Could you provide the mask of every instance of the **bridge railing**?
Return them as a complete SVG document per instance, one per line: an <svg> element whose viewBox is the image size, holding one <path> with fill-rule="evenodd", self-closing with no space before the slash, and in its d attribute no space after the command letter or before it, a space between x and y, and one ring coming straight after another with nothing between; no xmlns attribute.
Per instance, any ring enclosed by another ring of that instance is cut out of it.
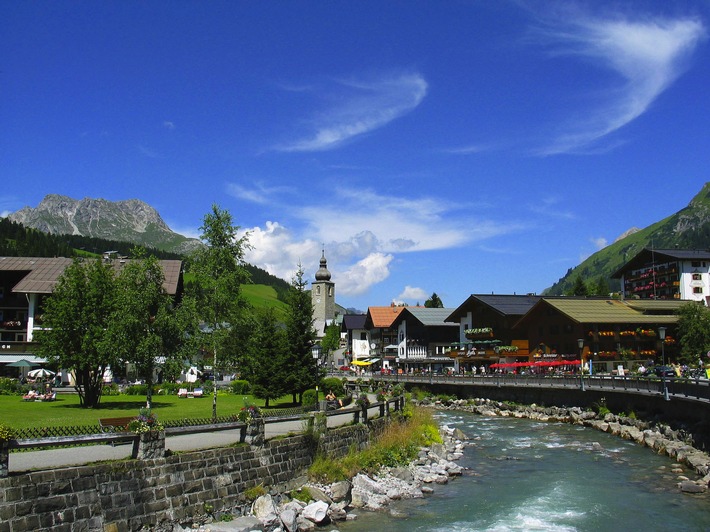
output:
<svg viewBox="0 0 710 532"><path fill-rule="evenodd" d="M566 388L613 390L635 393L656 394L664 394L666 389L669 398L677 397L705 401L710 401L710 380L700 378L679 378L669 377L664 380L657 377L598 375L583 375L566 374L553 376L545 375L491 374L474 376L453 374L385 375L373 374L370 379L392 383L450 384L472 386L488 386Z"/></svg>

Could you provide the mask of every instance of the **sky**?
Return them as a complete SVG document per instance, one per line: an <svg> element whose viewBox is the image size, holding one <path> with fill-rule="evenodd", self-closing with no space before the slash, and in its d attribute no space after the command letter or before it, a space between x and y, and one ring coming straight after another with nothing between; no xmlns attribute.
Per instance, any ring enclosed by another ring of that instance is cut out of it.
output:
<svg viewBox="0 0 710 532"><path fill-rule="evenodd" d="M515 0L367 1L62 1L0 1L0 215L38 205L46 194L113 200L139 199L154 207L175 232L199 238L202 221L214 204L228 211L251 243L246 260L289 281L300 264L311 282L324 249L339 305L360 309L397 303L421 304L435 292L447 307L457 308L470 294L542 293L581 261L634 227L643 228L684 208L710 178L710 1L537 1Z"/></svg>

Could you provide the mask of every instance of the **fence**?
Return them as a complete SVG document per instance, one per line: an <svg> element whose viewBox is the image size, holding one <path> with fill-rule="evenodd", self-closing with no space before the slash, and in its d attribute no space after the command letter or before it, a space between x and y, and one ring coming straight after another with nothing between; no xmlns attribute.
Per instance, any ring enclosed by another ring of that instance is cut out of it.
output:
<svg viewBox="0 0 710 532"><path fill-rule="evenodd" d="M316 409L290 409L286 414L272 410L264 410L265 416L249 424L239 421L233 416L218 418L216 423L211 420L182 420L166 422L162 439L162 453L158 449L157 456L164 454L166 437L188 434L233 430L238 429L240 433L240 442L254 444L264 441L265 425L285 422L302 420L306 417L312 417L319 412L327 417L349 415L354 423L367 423L369 411L374 410L382 417L389 416L391 411L400 411L404 405L404 397L393 397L380 402L362 405L354 405L343 409L328 411ZM19 438L0 443L0 478L8 476L9 452L13 451L46 449L60 447L71 447L106 443L110 444L133 443L134 447L132 454L134 458L145 458L146 454L141 440L147 440L139 435L129 432L102 432L97 424L77 427L57 428L56 435L50 435L48 428L30 429L22 432ZM154 449L149 457L156 458ZM32 433L33 437L22 437ZM156 445L150 442L151 448ZM73 434L65 433L73 430Z"/></svg>

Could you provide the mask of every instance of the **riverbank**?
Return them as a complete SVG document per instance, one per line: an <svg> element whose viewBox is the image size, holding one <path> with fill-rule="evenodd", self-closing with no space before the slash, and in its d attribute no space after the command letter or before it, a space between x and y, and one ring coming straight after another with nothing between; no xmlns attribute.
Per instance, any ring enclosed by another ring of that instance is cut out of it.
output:
<svg viewBox="0 0 710 532"><path fill-rule="evenodd" d="M578 407L543 407L535 405L519 405L479 398L475 399L442 401L434 400L411 401L421 406L426 406L444 410L464 411L483 416L525 418L537 421L554 423L559 422L580 425L611 434L649 448L658 454L665 455L691 470L697 475L696 479L683 479L678 484L679 490L685 493L705 493L710 485L710 455L694 447L690 436L682 430L674 430L667 425L609 413L599 414L590 410L584 410Z"/></svg>

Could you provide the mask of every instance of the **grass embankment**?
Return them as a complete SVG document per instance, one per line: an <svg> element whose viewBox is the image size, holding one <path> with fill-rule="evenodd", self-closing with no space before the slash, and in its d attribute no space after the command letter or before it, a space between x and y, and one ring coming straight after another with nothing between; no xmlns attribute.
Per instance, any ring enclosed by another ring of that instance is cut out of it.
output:
<svg viewBox="0 0 710 532"><path fill-rule="evenodd" d="M361 472L374 473L383 466L391 467L408 464L417 458L420 447L442 442L438 425L434 420L431 410L419 408L413 408L408 406L403 416L397 418L387 427L382 435L372 442L368 448L362 451L351 450L345 457L339 459L321 455L317 457L309 471L309 477L316 482L330 483L351 478Z"/></svg>
<svg viewBox="0 0 710 532"><path fill-rule="evenodd" d="M100 418L136 416L140 408L145 406L146 397L137 395L103 396L99 406L93 410L80 407L78 394L58 394L57 399L51 402L25 402L19 395L0 395L0 422L17 429L36 427L79 426L97 424ZM207 395L201 398L179 398L174 395L153 395L152 408L160 421L187 419L203 419L212 417L212 395ZM225 416L237 413L244 405L245 400L249 403L263 408L264 402L250 396L227 394L219 394L217 402L217 416ZM277 408L281 406L293 406L290 402L282 404L272 401L269 408ZM290 396L283 401L290 401Z"/></svg>

